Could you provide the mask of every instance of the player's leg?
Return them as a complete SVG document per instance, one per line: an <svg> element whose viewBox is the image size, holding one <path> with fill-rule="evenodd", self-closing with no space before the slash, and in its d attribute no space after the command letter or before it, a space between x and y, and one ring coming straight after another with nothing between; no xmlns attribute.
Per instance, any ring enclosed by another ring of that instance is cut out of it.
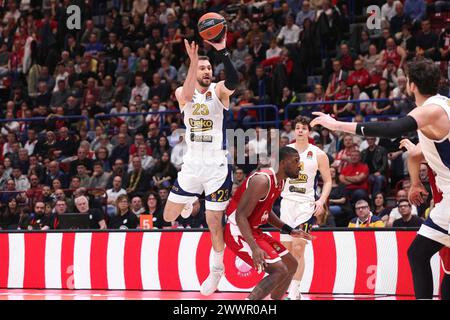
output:
<svg viewBox="0 0 450 320"><path fill-rule="evenodd" d="M200 292L204 295L209 295L215 292L222 276L223 276L224 270L223 258L225 245L223 235L223 214L228 204L231 193L232 182L231 175L231 167L229 168L225 167L220 176L214 179L210 179L205 185L205 207L206 221L210 232L213 250L213 258L210 267L210 273L207 279L202 283Z"/></svg>
<svg viewBox="0 0 450 320"><path fill-rule="evenodd" d="M206 221L210 232L212 245L214 253L213 265L211 266L217 269L223 269L223 252L225 246L223 236L223 227L222 223L223 219L223 211L210 210L206 210Z"/></svg>
<svg viewBox="0 0 450 320"><path fill-rule="evenodd" d="M285 278L279 284L279 285L274 288L271 293L271 298L275 300L279 300L282 299L289 287L293 278L293 277L297 270L298 264L297 260L289 253L287 252L286 254L281 257L283 262L287 266L288 270L288 272Z"/></svg>
<svg viewBox="0 0 450 320"><path fill-rule="evenodd" d="M276 287L282 282L289 276L289 270L285 263L281 260L274 263L271 263L267 265L264 271L269 275L263 279L257 284L248 297L249 300L262 300L271 293L274 289Z"/></svg>
<svg viewBox="0 0 450 320"><path fill-rule="evenodd" d="M200 293L207 296L210 295L216 291L220 280L224 273L224 265L223 261L224 251L225 246L223 236L223 229L222 225L223 211L206 210L206 220L210 232L213 251L212 260L210 264L210 273L206 280L202 283Z"/></svg>
<svg viewBox="0 0 450 320"><path fill-rule="evenodd" d="M444 272L444 275L441 282L441 290L440 295L442 300L450 300L450 249L449 247L445 247L441 249L439 253L441 258L441 265Z"/></svg>
<svg viewBox="0 0 450 320"><path fill-rule="evenodd" d="M450 300L450 274L444 274L444 276L441 283L441 299L444 300Z"/></svg>
<svg viewBox="0 0 450 320"><path fill-rule="evenodd" d="M408 250L408 257L412 273L415 295L416 299L432 299L433 295L433 284L432 271L430 263L432 256L440 250L443 246L442 244L418 234L412 243Z"/></svg>
<svg viewBox="0 0 450 320"><path fill-rule="evenodd" d="M175 221L178 217L186 205L186 203L177 203L172 201L168 199L164 208L164 213L163 213L165 221L170 222Z"/></svg>
<svg viewBox="0 0 450 320"><path fill-rule="evenodd" d="M266 253L267 257L265 260L266 264L265 271L268 275L267 277L260 281L248 297L249 300L259 300L265 298L270 292L273 299L281 299L284 295L292 277L296 269L296 260L292 257L288 257L289 253L282 243L268 235L261 232L257 235L254 238L258 246ZM248 250L250 255L252 250ZM247 250L245 248L240 250ZM253 263L252 259L250 262Z"/></svg>
<svg viewBox="0 0 450 320"><path fill-rule="evenodd" d="M292 248L291 252L292 256L296 259L298 266L296 271L291 282L291 284L288 289L288 299L293 300L297 300L301 299L300 286L304 271L305 265L304 253L307 242L302 239L293 239L292 244Z"/></svg>
<svg viewBox="0 0 450 320"><path fill-rule="evenodd" d="M199 195L203 192L202 180L195 171L195 167L185 162L171 190L165 206L163 215L166 222L170 222L175 221L181 213L186 218L186 212L192 212L193 203L197 200Z"/></svg>
<svg viewBox="0 0 450 320"><path fill-rule="evenodd" d="M303 239L297 239L293 238L289 235L281 234L280 238L282 243L289 251L296 260L298 265L297 270L292 280L288 290L288 299L295 300L301 299L300 286L305 267L304 251L307 241ZM283 199L281 203L280 212L281 212L280 219L293 228L299 227L300 223L312 216L314 208L313 204L307 202L303 203L299 203L291 200Z"/></svg>

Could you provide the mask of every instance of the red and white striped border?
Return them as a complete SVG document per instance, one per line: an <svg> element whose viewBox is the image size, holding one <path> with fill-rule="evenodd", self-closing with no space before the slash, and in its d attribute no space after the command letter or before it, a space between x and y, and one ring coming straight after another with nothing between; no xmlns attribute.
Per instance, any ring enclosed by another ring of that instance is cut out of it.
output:
<svg viewBox="0 0 450 320"><path fill-rule="evenodd" d="M173 290L200 290L200 284L208 275L211 256L210 236L208 232L111 232L69 233L0 233L0 288L92 289ZM413 295L412 280L406 252L416 233L407 231L321 231L314 234L318 237L307 246L305 252L306 266L301 288L303 292L318 293L361 294L384 294ZM263 277L244 263L227 249L224 256L225 267L225 276L220 283L219 290L226 291L249 291ZM435 295L437 295L442 274L439 255L432 257L432 265ZM274 237L279 238L279 233L271 233Z"/></svg>

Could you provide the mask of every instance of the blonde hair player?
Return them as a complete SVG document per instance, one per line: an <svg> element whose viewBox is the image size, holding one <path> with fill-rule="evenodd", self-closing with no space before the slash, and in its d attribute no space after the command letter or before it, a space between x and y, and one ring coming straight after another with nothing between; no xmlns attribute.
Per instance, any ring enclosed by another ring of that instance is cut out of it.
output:
<svg viewBox="0 0 450 320"><path fill-rule="evenodd" d="M175 221L180 214L186 219L191 214L194 203L201 194L205 192L206 221L210 230L213 250L213 257L208 278L202 283L200 292L205 296L214 293L224 272L223 256L224 250L222 219L230 197L232 185L231 168L227 160L225 129L226 114L230 103L229 99L239 83L238 74L231 61L226 46L226 35L219 43L203 40L215 48L224 65L227 80L216 83L212 82L213 74L211 64L207 57L198 55L198 45L194 42L183 41L190 60L190 64L187 76L183 86L176 89L175 94L184 118L184 123L186 127L186 135L187 152L183 158L183 163L177 179L172 188L164 210L164 219L169 222Z"/></svg>
<svg viewBox="0 0 450 320"><path fill-rule="evenodd" d="M317 147L309 143L310 125L310 119L299 115L294 121L296 142L289 145L288 146L297 150L300 156L299 169L299 174L297 178L293 179L287 179L285 186L281 195L280 219L292 228L296 229L300 228L308 232L310 228L314 223L314 217L324 215L324 206L327 200L331 190L332 184L329 161L327 155ZM297 270L291 282L287 299L292 300L299 300L303 297L300 292L300 284L304 273L305 265L304 251L308 241L302 238L294 238L288 234L282 234L280 236L281 243L285 246L298 262ZM316 188L319 171L321 175L324 183L320 198L316 201Z"/></svg>

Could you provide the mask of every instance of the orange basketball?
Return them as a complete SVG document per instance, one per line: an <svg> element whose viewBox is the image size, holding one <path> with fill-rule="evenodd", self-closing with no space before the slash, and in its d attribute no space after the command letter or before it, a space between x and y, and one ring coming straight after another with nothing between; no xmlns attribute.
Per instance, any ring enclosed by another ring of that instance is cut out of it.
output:
<svg viewBox="0 0 450 320"><path fill-rule="evenodd" d="M225 18L219 14L211 12L205 14L199 19L198 24L198 30L201 37L206 40L213 42L220 42L223 38L226 32L227 27Z"/></svg>

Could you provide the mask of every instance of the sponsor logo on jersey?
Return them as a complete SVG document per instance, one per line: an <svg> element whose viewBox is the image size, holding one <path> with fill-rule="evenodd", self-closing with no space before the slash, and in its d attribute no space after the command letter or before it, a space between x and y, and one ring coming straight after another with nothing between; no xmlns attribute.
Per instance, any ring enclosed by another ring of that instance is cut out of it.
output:
<svg viewBox="0 0 450 320"><path fill-rule="evenodd" d="M269 216L269 212L267 211L265 211L262 216L261 219L261 224L263 224L268 220Z"/></svg>
<svg viewBox="0 0 450 320"><path fill-rule="evenodd" d="M214 124L212 120L203 118L197 119L189 118L189 124L191 127L191 132L202 132L212 130Z"/></svg>
<svg viewBox="0 0 450 320"><path fill-rule="evenodd" d="M213 137L210 135L197 135L193 133L191 133L190 138L191 141L194 142L208 142L208 143L213 141Z"/></svg>
<svg viewBox="0 0 450 320"><path fill-rule="evenodd" d="M290 179L289 182L290 184L307 183L308 179L308 175L306 174L300 173L297 179Z"/></svg>
<svg viewBox="0 0 450 320"><path fill-rule="evenodd" d="M208 101L212 100L212 95L211 91L207 91L205 95L205 100Z"/></svg>

